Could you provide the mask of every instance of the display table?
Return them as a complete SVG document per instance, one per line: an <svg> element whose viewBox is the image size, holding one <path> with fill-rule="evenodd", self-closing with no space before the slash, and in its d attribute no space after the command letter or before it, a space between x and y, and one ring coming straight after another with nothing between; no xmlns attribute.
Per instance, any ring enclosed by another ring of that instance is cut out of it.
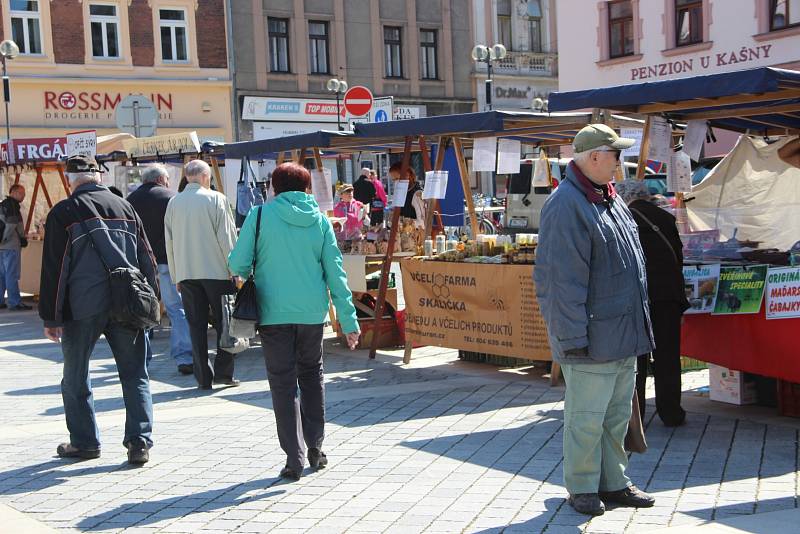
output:
<svg viewBox="0 0 800 534"><path fill-rule="evenodd" d="M800 384L800 349L797 342L797 334L800 330L800 319L784 319L766 320L763 303L758 314L724 315L696 314L684 316L681 339L681 355L712 363L732 369L785 380Z"/></svg>
<svg viewBox="0 0 800 534"><path fill-rule="evenodd" d="M408 259L401 262L401 268L406 309L405 329L407 343L436 346L530 360L551 361L551 356L546 327L538 307L533 280L533 265L454 263Z"/></svg>

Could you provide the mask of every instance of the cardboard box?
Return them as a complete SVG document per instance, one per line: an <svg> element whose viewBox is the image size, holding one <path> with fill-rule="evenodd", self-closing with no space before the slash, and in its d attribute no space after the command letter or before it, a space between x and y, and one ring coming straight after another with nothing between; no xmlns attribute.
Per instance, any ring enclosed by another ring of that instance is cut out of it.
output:
<svg viewBox="0 0 800 534"><path fill-rule="evenodd" d="M378 343L377 348L391 348L401 345L400 337L395 319L391 318L383 318L378 331ZM374 333L375 320L371 318L366 319L358 319L361 333L357 349L367 349L371 348L372 340Z"/></svg>
<svg viewBox="0 0 800 534"><path fill-rule="evenodd" d="M739 371L731 370L727 368L709 363L710 399L716 401L739 405L751 404L755 404L757 400L756 385L755 381L746 373Z"/></svg>

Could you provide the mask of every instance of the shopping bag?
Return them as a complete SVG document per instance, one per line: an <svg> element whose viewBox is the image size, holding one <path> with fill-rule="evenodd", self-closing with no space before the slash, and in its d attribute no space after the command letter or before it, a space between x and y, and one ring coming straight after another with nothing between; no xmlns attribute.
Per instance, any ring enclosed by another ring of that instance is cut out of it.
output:
<svg viewBox="0 0 800 534"><path fill-rule="evenodd" d="M548 159L542 151L542 155L535 161L533 177L533 187L548 187L551 185L549 163Z"/></svg>
<svg viewBox="0 0 800 534"><path fill-rule="evenodd" d="M245 157L241 161L240 179L237 185L237 214L243 217L247 215L252 207L262 205L264 201L262 193L256 182L255 174L250 165L249 158Z"/></svg>
<svg viewBox="0 0 800 534"><path fill-rule="evenodd" d="M249 341L250 337L240 336L231 330L231 315L233 307L233 295L221 295L222 318L221 331L219 335L219 348L229 353L236 354L249 348Z"/></svg>

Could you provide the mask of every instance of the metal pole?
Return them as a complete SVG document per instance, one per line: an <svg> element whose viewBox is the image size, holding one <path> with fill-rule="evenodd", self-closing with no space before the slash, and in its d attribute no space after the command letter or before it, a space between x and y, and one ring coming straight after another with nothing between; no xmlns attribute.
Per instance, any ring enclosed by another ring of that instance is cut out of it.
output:
<svg viewBox="0 0 800 534"><path fill-rule="evenodd" d="M492 110L492 68L491 59L487 59L487 78L485 84L486 103L487 103L488 110Z"/></svg>
<svg viewBox="0 0 800 534"><path fill-rule="evenodd" d="M139 110L139 105L137 101L134 101L132 105L133 107L133 124L135 137L138 138L140 137Z"/></svg>
<svg viewBox="0 0 800 534"><path fill-rule="evenodd" d="M343 128L341 124L340 101L340 92L337 88L336 94L337 110L337 123L338 131L343 131Z"/></svg>
<svg viewBox="0 0 800 534"><path fill-rule="evenodd" d="M7 76L6 60L5 56L2 57L3 73L3 84L5 107L6 129L7 138L7 142L10 142L10 118L9 113L10 91L10 81L8 75Z"/></svg>

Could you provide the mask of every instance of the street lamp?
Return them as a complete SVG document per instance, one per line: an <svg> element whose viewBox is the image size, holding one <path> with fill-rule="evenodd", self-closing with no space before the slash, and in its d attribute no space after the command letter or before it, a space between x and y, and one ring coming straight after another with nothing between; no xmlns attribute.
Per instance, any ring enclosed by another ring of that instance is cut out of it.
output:
<svg viewBox="0 0 800 534"><path fill-rule="evenodd" d="M337 110L337 123L338 131L343 131L343 128L341 124L341 116L340 101L341 95L347 91L348 85L346 81L335 78L328 79L326 86L327 90L336 94Z"/></svg>
<svg viewBox="0 0 800 534"><path fill-rule="evenodd" d="M492 62L498 60L504 59L507 55L507 51L505 46L501 44L496 44L491 47L483 45L478 45L473 48L471 55L472 59L477 62L485 62L487 65L487 78L485 82L486 98L486 105L490 111L492 108Z"/></svg>
<svg viewBox="0 0 800 534"><path fill-rule="evenodd" d="M10 119L9 115L10 87L9 78L7 74L7 69L6 60L15 58L19 53L19 47L13 40L5 40L0 43L0 55L2 59L3 74L2 75L5 106L6 124L7 142L10 142Z"/></svg>

